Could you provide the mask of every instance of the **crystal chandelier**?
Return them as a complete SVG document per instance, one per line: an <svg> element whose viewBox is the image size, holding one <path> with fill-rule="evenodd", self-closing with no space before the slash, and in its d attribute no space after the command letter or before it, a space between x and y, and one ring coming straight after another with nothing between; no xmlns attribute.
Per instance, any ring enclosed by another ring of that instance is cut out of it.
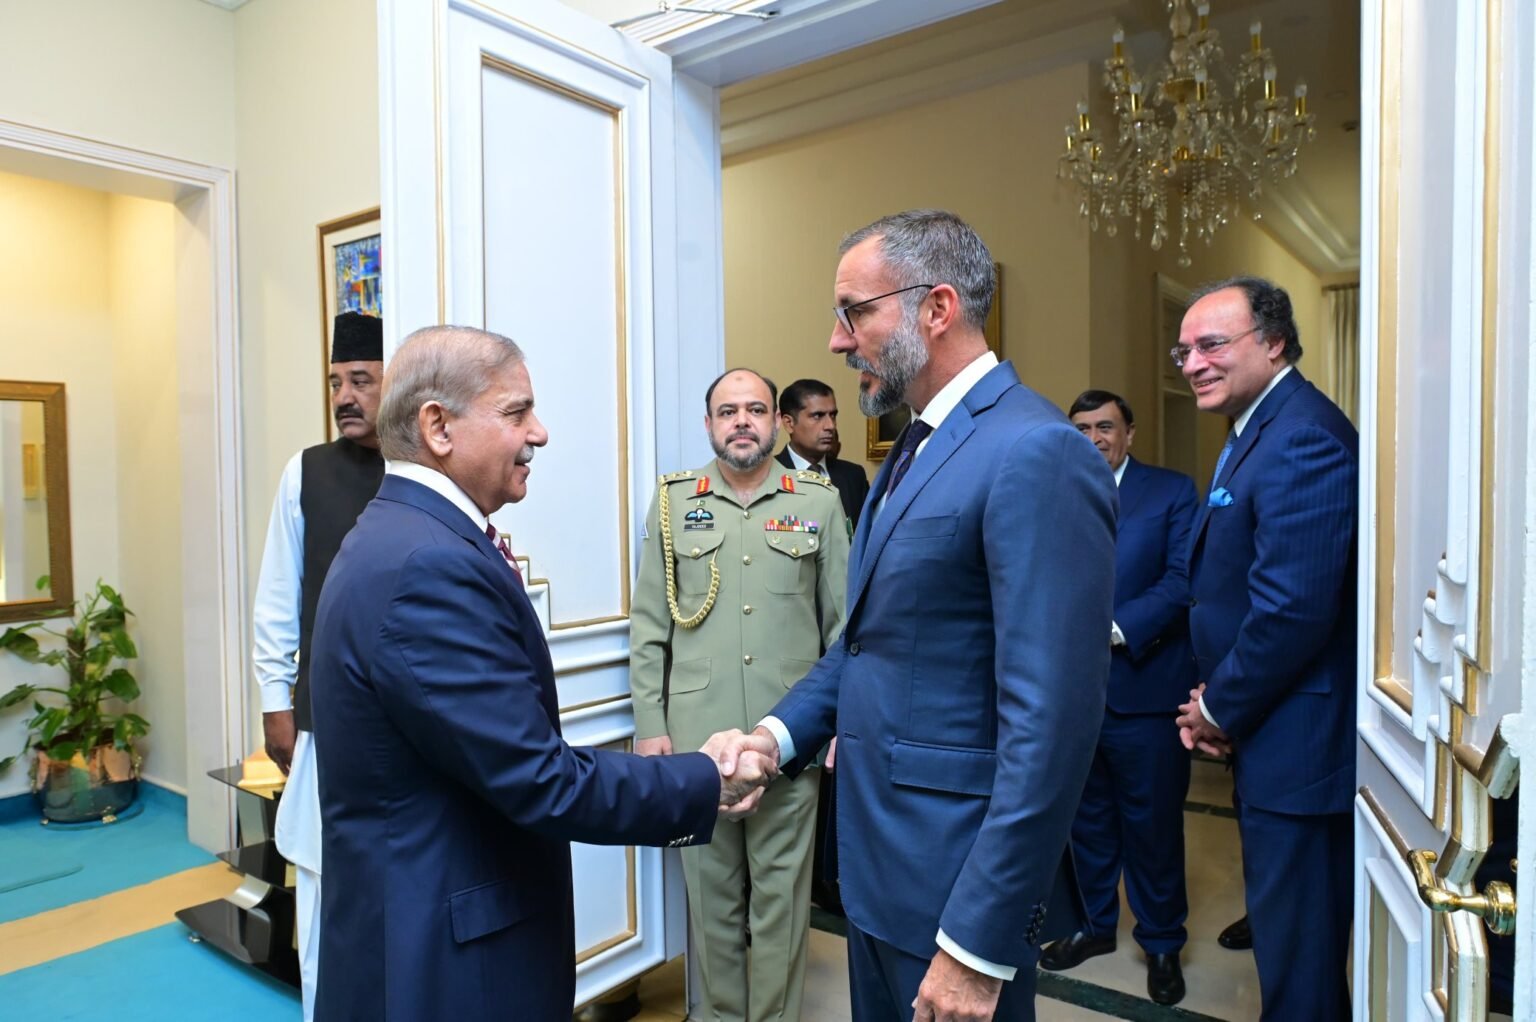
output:
<svg viewBox="0 0 1536 1022"><path fill-rule="evenodd" d="M1294 175L1299 147L1315 137L1314 116L1307 111L1306 84L1296 85L1293 98L1279 96L1274 58L1262 42L1260 21L1250 24L1250 48L1230 68L1224 60L1218 33L1209 27L1209 2L1167 0L1171 41L1167 58L1142 77L1125 50L1123 28L1113 32L1113 55L1105 61L1104 80L1119 128L1110 142L1091 124L1087 102L1078 103L1076 120L1066 127L1066 148L1059 160L1058 176L1074 182L1080 194L1080 211L1097 231L1102 219L1107 235L1116 234L1116 218L1134 218L1136 239L1141 240L1144 220L1150 220L1150 245L1159 250L1170 235L1170 196L1177 196L1179 266L1188 266L1191 239L1210 241L1215 232L1236 215L1240 194L1256 203L1266 182Z"/></svg>

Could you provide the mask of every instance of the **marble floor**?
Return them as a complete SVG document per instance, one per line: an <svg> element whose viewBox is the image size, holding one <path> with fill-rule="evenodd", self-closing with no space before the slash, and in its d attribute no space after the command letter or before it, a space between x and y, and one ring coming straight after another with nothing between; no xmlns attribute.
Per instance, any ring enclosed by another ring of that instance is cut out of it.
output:
<svg viewBox="0 0 1536 1022"><path fill-rule="evenodd" d="M1039 1022L1080 1022L1109 1019L1249 1020L1259 1017L1258 980L1251 953L1229 951L1216 944L1217 933L1244 913L1237 826L1231 812L1231 776L1217 763L1195 762L1185 816L1187 877L1190 903L1189 940L1182 957L1188 994L1177 1008L1164 1008L1146 1000L1146 960L1130 935L1134 922L1123 902L1117 952L1087 961L1076 969L1045 978L1036 1004ZM846 1022L849 1018L845 939L834 933L813 930L802 1022ZM680 960L651 973L642 984L642 999L646 1006L640 1022L672 1022L684 1016L683 969Z"/></svg>

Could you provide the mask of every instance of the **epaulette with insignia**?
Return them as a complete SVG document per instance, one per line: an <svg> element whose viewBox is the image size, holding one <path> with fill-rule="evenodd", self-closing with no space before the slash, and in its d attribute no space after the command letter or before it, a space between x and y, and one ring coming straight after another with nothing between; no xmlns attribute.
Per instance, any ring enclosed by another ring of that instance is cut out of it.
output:
<svg viewBox="0 0 1536 1022"><path fill-rule="evenodd" d="M835 485L831 483L830 479L818 472L811 470L797 470L796 477L801 480L819 483L829 489L836 489Z"/></svg>
<svg viewBox="0 0 1536 1022"><path fill-rule="evenodd" d="M667 484L687 479L694 478L694 470L684 470L666 474L661 477L661 482Z"/></svg>

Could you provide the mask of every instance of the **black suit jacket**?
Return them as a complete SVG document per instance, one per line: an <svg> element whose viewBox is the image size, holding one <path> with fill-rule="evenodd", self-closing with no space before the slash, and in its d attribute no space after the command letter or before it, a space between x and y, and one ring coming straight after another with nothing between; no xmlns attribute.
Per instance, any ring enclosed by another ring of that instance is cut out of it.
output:
<svg viewBox="0 0 1536 1022"><path fill-rule="evenodd" d="M828 459L827 464L831 481L839 493L845 514L852 528L856 530L861 510L869 492L869 482L864 468L857 464L838 459ZM776 456L779 463L792 470L795 466L788 445Z"/></svg>

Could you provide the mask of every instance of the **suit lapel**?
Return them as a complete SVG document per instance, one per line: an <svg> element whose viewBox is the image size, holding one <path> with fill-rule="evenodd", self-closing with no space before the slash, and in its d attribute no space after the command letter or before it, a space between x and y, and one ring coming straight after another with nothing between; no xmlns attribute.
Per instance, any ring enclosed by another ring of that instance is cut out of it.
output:
<svg viewBox="0 0 1536 1022"><path fill-rule="evenodd" d="M1192 550L1199 545L1212 510L1209 493L1218 488L1227 486L1239 466L1258 442L1264 429L1279 413L1286 403L1306 382L1297 369L1293 369L1264 399L1246 424L1242 434L1238 437L1218 478L1214 479L1205 501L1201 503L1192 538Z"/></svg>
<svg viewBox="0 0 1536 1022"><path fill-rule="evenodd" d="M987 373L950 412L913 461L896 493L892 494L878 514L862 516L855 544L859 554L856 577L849 590L847 613L849 617L868 586L875 564L896 526L916 497L975 430L975 417L996 402L1002 393L1019 382L1011 364L1004 361ZM894 460L888 456L871 488L872 495L884 493ZM899 450L906 431L891 450ZM874 510L877 502L870 500L869 509Z"/></svg>
<svg viewBox="0 0 1536 1022"><path fill-rule="evenodd" d="M1136 507L1145 495L1145 469L1133 458L1128 457L1119 485L1119 511L1118 520L1122 522L1130 518Z"/></svg>

